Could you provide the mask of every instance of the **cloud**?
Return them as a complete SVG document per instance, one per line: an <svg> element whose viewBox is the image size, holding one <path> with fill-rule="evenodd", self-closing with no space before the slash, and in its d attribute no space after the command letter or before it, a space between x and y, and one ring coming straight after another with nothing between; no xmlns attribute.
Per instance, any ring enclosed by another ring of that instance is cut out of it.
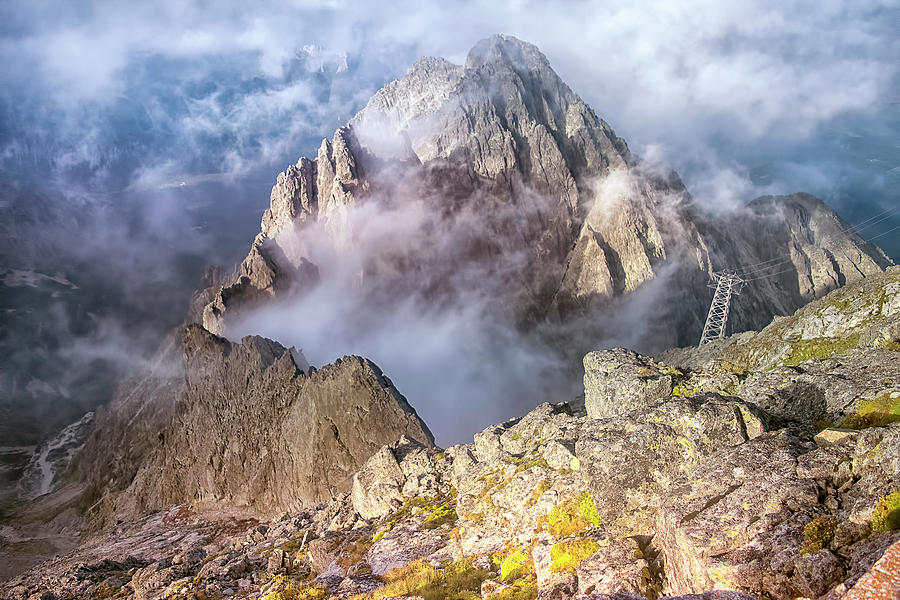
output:
<svg viewBox="0 0 900 600"><path fill-rule="evenodd" d="M278 303L250 313L229 327L228 335L236 340L247 334L260 334L300 348L312 365L321 366L349 353L370 357L391 377L443 442L457 442L481 428L523 412L544 400L571 400L578 392L570 387L564 360L541 340L518 329L514 323L517 283L529 262L527 249L512 242L520 235L497 236L496 228L528 226L529 205L497 205L488 218L476 207L487 200L475 194L449 215L439 199L414 195L415 186L402 186L362 204L336 209L301 230L287 230L278 236L279 244L296 264L304 257L317 264L321 278L316 285L279 298ZM547 209L542 200L534 199L531 210Z"/></svg>
<svg viewBox="0 0 900 600"><path fill-rule="evenodd" d="M538 45L565 81L643 157L676 168L699 204L726 210L762 193L813 191L859 222L896 202L898 164L896 102L899 43L895 30L897 4L892 0L798 2L739 0L538 2L533 0L365 3L341 1L123 3L106 0L72 3L15 0L0 4L0 200L6 244L1 253L7 265L24 268L48 258L104 290L93 298L116 299L102 308L124 321L143 319L149 331L179 314L205 262L233 263L247 250L276 173L302 155L313 155L321 139L350 118L381 85L402 74L420 55L438 55L461 64L475 41L501 31ZM482 350L516 382L516 360L540 373L545 354L525 340L470 331L464 322L423 312L413 328L435 364L452 359L437 347L456 330L484 345ZM476 361L458 363L474 382L484 375ZM522 343L523 357L493 348L494 343ZM483 306L477 297L461 304L460 318ZM333 355L344 353L321 334L312 333ZM896 256L900 256L900 239L880 238ZM382 351L378 339L362 337L374 353ZM610 339L633 343L625 330ZM378 333L398 344L392 328Z"/></svg>

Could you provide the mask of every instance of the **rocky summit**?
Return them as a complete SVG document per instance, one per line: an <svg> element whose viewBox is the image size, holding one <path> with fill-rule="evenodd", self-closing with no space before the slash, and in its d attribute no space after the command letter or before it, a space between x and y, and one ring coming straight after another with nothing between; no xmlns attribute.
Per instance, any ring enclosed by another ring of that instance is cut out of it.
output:
<svg viewBox="0 0 900 600"><path fill-rule="evenodd" d="M71 600L84 598L321 600L337 599L441 599L754 600L899 598L900 559L900 270L819 200L806 194L758 198L732 213L710 213L694 202L675 173L642 160L558 77L536 47L507 36L494 36L475 45L463 66L425 57L378 93L310 159L305 157L279 175L257 238L233 275L210 268L182 326L171 332L155 357L121 384L112 402L75 428L89 432L83 446L66 450L67 470L59 480L42 480L38 496L3 508L0 545L0 599ZM550 398L516 418L486 428L464 443L442 449L412 404L374 362L352 355L317 368L298 350L257 335L235 336L259 311L300 301L333 282L372 312L412 299L449 312L474 290L488 299L483 317L539 339L564 358L578 356L581 393ZM727 266L753 280L732 308L733 329L746 331L711 343L642 354L626 348L592 350L631 308L646 316L640 345L659 349L696 343L709 305L709 275Z"/></svg>
<svg viewBox="0 0 900 600"><path fill-rule="evenodd" d="M708 309L710 273L726 268L744 271L759 282L747 288L733 311L734 331L756 329L843 284L878 272L891 263L881 250L864 241L823 202L807 194L762 197L727 215L710 213L693 200L675 172L632 155L625 141L559 78L538 48L508 36L494 36L476 44L461 67L439 58L420 58L404 76L382 88L354 118L322 143L315 158L303 158L278 176L260 231L241 266L202 310L202 324L222 336L249 310L308 293L358 251L366 254L352 290L369 304L394 301L396 292L420 292L431 303L446 299L472 282L448 283L475 269L479 288L504 300L491 318L512 321L527 332L553 322L553 331L566 330L565 340L552 340L561 352L579 357L610 333L609 319L601 317L622 298L643 297L646 335L634 337L635 343L660 350L697 341ZM401 241L370 248L364 244L365 230L381 214ZM404 229L402 207L417 202L426 213L426 235ZM337 260L323 258L323 245L340 249ZM365 206L376 207L360 221L352 216Z"/></svg>

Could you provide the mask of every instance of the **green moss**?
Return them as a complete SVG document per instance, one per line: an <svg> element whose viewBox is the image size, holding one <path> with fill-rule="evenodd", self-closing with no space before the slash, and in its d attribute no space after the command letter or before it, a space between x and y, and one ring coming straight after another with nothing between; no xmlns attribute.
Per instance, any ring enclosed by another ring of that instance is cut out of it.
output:
<svg viewBox="0 0 900 600"><path fill-rule="evenodd" d="M403 596L420 596L427 600L471 600L480 599L481 584L492 576L492 572L474 567L472 557L450 562L446 562L436 568L423 559L415 561L405 567L391 571L382 577L385 586L371 593L354 596L352 600L377 600L383 598Z"/></svg>
<svg viewBox="0 0 900 600"><path fill-rule="evenodd" d="M547 526L550 533L557 537L565 537L581 533L592 526L599 526L601 521L598 511L589 493L586 491L573 498L553 508L547 516Z"/></svg>
<svg viewBox="0 0 900 600"><path fill-rule="evenodd" d="M859 414L870 422L876 425L886 425L900 421L900 395L897 391L883 394L871 400L862 400L859 404L857 409Z"/></svg>
<svg viewBox="0 0 900 600"><path fill-rule="evenodd" d="M781 362L783 366L796 366L808 360L815 359L824 360L851 349L857 347L859 343L859 333L843 338L817 338L809 340L800 340L791 344L791 350L787 357Z"/></svg>
<svg viewBox="0 0 900 600"><path fill-rule="evenodd" d="M379 540L400 521L414 514L425 514L425 520L423 527L427 529L433 529L445 524L455 522L458 518L456 510L455 490L451 489L451 497L438 496L432 497L417 496L405 499L403 506L383 522L382 530L375 534L373 541Z"/></svg>
<svg viewBox="0 0 900 600"><path fill-rule="evenodd" d="M454 522L459 518L455 509L455 503L451 502L446 502L433 510L426 518L423 524L423 529L434 529L446 524Z"/></svg>
<svg viewBox="0 0 900 600"><path fill-rule="evenodd" d="M500 571L500 581L510 585L506 589L490 596L494 600L531 600L537 597L537 583L536 574L533 562L526 552L516 547L510 547L505 550L495 553L492 557L492 561Z"/></svg>
<svg viewBox="0 0 900 600"><path fill-rule="evenodd" d="M529 559L528 555L520 549L514 549L506 554L499 563L501 581L506 582L512 581L523 575L525 566Z"/></svg>
<svg viewBox="0 0 900 600"><path fill-rule="evenodd" d="M869 427L884 426L900 421L900 394L895 391L883 394L873 399L865 399L860 401L857 407L857 413L845 417L841 424L842 428L855 429L864 429Z"/></svg>
<svg viewBox="0 0 900 600"><path fill-rule="evenodd" d="M881 341L880 345L882 349L888 350L896 352L900 352L900 342L893 340L885 340L887 339Z"/></svg>
<svg viewBox="0 0 900 600"><path fill-rule="evenodd" d="M880 499L876 506L871 524L872 531L877 532L891 531L900 529L900 491L886 495Z"/></svg>
<svg viewBox="0 0 900 600"><path fill-rule="evenodd" d="M828 546L833 539L837 525L837 521L829 517L818 517L807 523L803 531L805 545L801 549L801 554L806 554L815 552Z"/></svg>
<svg viewBox="0 0 900 600"><path fill-rule="evenodd" d="M720 363L720 367L724 370L729 372L739 377L742 377L746 375L746 370L741 366L729 361L724 361Z"/></svg>
<svg viewBox="0 0 900 600"><path fill-rule="evenodd" d="M511 436L510 437L511 440L516 441L520 440L522 436L520 433L516 433Z"/></svg>
<svg viewBox="0 0 900 600"><path fill-rule="evenodd" d="M676 396L685 397L689 397L695 394L696 392L693 386L689 386L685 384L677 384L673 386L672 394Z"/></svg>
<svg viewBox="0 0 900 600"><path fill-rule="evenodd" d="M534 467L539 467L548 469L550 468L547 462L542 458L527 457L527 455L520 457L514 456L503 459L504 463L516 465L514 473L518 473Z"/></svg>
<svg viewBox="0 0 900 600"><path fill-rule="evenodd" d="M436 462L443 460L447 457L447 453L445 452L438 452L433 456L433 460Z"/></svg>
<svg viewBox="0 0 900 600"><path fill-rule="evenodd" d="M848 300L833 300L825 304L826 308L832 306L843 312L850 306L851 302Z"/></svg>
<svg viewBox="0 0 900 600"><path fill-rule="evenodd" d="M670 375L677 378L684 376L684 372L674 367L669 366L660 364L660 368L663 373Z"/></svg>
<svg viewBox="0 0 900 600"><path fill-rule="evenodd" d="M373 537L373 543L376 543L382 539L384 535L390 531L393 527L393 523L389 523L386 527L378 531Z"/></svg>
<svg viewBox="0 0 900 600"><path fill-rule="evenodd" d="M585 492L580 495L578 507L581 515L589 521L592 526L599 526L601 523L601 518L591 496L588 492Z"/></svg>
<svg viewBox="0 0 900 600"><path fill-rule="evenodd" d="M537 467L548 469L550 468L548 464L545 459L541 458L537 458L535 459L531 459L521 463L515 468L515 473L519 473L532 468Z"/></svg>
<svg viewBox="0 0 900 600"><path fill-rule="evenodd" d="M551 548L551 558L552 562L550 566L551 572L574 572L581 563L597 551L600 547L598 543L594 540L589 538L580 538L575 540L560 542L554 544Z"/></svg>

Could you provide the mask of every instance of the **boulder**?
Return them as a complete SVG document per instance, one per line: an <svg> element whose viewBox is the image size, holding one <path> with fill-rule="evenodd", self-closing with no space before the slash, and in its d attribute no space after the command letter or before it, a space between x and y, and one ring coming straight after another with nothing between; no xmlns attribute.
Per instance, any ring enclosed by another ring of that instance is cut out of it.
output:
<svg viewBox="0 0 900 600"><path fill-rule="evenodd" d="M673 376L660 370L653 361L632 351L620 348L615 350L591 352L584 357L584 376L585 402L588 418L593 419L601 419L624 416L633 411L651 406L667 398L671 395L674 384Z"/></svg>

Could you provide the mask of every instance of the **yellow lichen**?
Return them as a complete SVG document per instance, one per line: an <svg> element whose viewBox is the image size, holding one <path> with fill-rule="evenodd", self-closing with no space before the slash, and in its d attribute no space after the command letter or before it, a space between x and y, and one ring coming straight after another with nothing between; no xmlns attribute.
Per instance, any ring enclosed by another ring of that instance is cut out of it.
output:
<svg viewBox="0 0 900 600"><path fill-rule="evenodd" d="M598 511L589 493L585 491L565 502L553 508L547 516L547 527L549 532L556 537L565 537L580 533L592 526L599 526L601 521Z"/></svg>
<svg viewBox="0 0 900 600"><path fill-rule="evenodd" d="M581 538L573 540L555 543L551 548L551 556L552 562L550 568L551 572L574 572L580 564L598 550L600 546L595 540L588 538Z"/></svg>
<svg viewBox="0 0 900 600"><path fill-rule="evenodd" d="M890 531L900 529L900 492L894 492L879 499L874 512L871 524L871 529L875 532L879 532Z"/></svg>

